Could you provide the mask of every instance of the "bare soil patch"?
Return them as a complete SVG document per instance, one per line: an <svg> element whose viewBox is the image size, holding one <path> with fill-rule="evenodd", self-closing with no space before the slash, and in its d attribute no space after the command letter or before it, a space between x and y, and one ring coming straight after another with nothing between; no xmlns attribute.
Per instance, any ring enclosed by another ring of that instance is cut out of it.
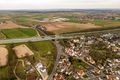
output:
<svg viewBox="0 0 120 80"><path fill-rule="evenodd" d="M0 66L4 66L7 65L8 59L8 50L6 48L2 47L0 47Z"/></svg>
<svg viewBox="0 0 120 80"><path fill-rule="evenodd" d="M3 23L4 22L0 23L0 29L8 29L19 28L23 28L23 26L18 25L14 23L11 21L6 21Z"/></svg>
<svg viewBox="0 0 120 80"><path fill-rule="evenodd" d="M16 55L17 55L18 58L22 58L28 56L34 55L34 54L26 45L22 44L22 45L17 46L12 49L14 50Z"/></svg>
<svg viewBox="0 0 120 80"><path fill-rule="evenodd" d="M97 26L93 24L90 23L86 24L75 23L67 22L50 22L52 23L48 22L50 23L43 23L43 27L44 25L46 27L48 31L53 31L63 29L75 28L84 29L98 28L102 27L101 26Z"/></svg>

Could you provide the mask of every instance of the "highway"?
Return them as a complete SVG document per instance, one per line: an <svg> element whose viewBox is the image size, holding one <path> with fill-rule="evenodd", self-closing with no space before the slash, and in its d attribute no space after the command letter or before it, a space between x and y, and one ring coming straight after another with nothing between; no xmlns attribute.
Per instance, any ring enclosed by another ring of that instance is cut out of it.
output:
<svg viewBox="0 0 120 80"><path fill-rule="evenodd" d="M69 39L74 37L68 37L60 36L56 37L50 36L37 36L37 37L23 38L9 39L2 39L0 40L0 44L5 44L16 43L29 42L33 42L42 41L49 40L53 40L58 39L56 40L61 39Z"/></svg>
<svg viewBox="0 0 120 80"><path fill-rule="evenodd" d="M93 34L98 33L102 32L100 33L106 32L110 32L114 31L115 32L119 32L120 30L120 29L114 29L112 30L108 30L98 31L88 32L74 33L67 34L55 35L50 35L46 36L48 35L42 36L38 36L26 38L22 38L10 39L0 39L0 44L4 44L17 43L30 42L42 41L49 40L55 40L64 39L68 39L72 38L85 34L90 34L94 33Z"/></svg>

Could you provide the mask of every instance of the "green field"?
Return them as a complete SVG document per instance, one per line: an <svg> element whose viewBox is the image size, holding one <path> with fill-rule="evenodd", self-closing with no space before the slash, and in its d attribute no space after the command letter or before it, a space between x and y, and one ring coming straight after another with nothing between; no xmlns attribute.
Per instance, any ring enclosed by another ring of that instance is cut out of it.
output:
<svg viewBox="0 0 120 80"><path fill-rule="evenodd" d="M97 19L92 21L87 20L89 21L85 20L81 20L83 21L79 20L79 18L78 17L74 15L75 16L64 16L64 17L69 19L67 22L82 23L92 23L99 26L106 27L115 27L120 26L120 20L101 20Z"/></svg>
<svg viewBox="0 0 120 80"><path fill-rule="evenodd" d="M32 21L32 17L30 16L17 16L19 17L15 17L13 18L13 22L15 22L17 24L24 26L31 27L37 24L38 24L38 22Z"/></svg>
<svg viewBox="0 0 120 80"><path fill-rule="evenodd" d="M26 74L24 70L25 70L25 68L22 64L22 61L18 61L16 66L16 70L15 71L17 76L21 79L25 80L26 78Z"/></svg>
<svg viewBox="0 0 120 80"><path fill-rule="evenodd" d="M6 37L1 31L0 34L0 39L5 39Z"/></svg>
<svg viewBox="0 0 120 80"><path fill-rule="evenodd" d="M0 70L0 80L8 80L9 78L9 66L5 66L7 67L1 67Z"/></svg>
<svg viewBox="0 0 120 80"><path fill-rule="evenodd" d="M41 15L37 15L31 16L31 18L41 20L45 18L51 17L45 14L39 14Z"/></svg>
<svg viewBox="0 0 120 80"><path fill-rule="evenodd" d="M120 26L120 21L118 20L93 20L95 21L91 21L89 22L99 26L106 27L115 27Z"/></svg>
<svg viewBox="0 0 120 80"><path fill-rule="evenodd" d="M23 22L28 22L29 21L29 17L27 16L18 16L20 17L16 17L15 20Z"/></svg>
<svg viewBox="0 0 120 80"><path fill-rule="evenodd" d="M6 37L7 38L17 38L30 37L38 35L36 34L38 33L34 30L30 28L19 28L17 29L9 29L1 30L1 31Z"/></svg>

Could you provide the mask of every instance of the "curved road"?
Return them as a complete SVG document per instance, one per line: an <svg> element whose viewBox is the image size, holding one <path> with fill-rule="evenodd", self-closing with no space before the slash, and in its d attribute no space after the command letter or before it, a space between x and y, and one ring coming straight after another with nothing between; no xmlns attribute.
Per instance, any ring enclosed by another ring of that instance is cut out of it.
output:
<svg viewBox="0 0 120 80"><path fill-rule="evenodd" d="M63 50L61 49L63 49L61 45L60 45L58 41L54 41L56 42L53 42L57 49L57 55L56 60L54 64L54 67L51 74L48 78L48 80L53 80L53 77L56 71L58 63L59 63L60 58L63 53Z"/></svg>

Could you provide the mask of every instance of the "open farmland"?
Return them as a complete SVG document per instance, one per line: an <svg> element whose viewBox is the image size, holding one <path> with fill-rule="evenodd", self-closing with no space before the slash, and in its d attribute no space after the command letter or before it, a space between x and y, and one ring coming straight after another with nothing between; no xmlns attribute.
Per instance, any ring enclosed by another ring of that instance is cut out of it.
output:
<svg viewBox="0 0 120 80"><path fill-rule="evenodd" d="M111 27L115 27L120 26L120 21L118 20L93 20L95 21L90 21L90 23L94 23L93 24L101 26L110 28Z"/></svg>
<svg viewBox="0 0 120 80"><path fill-rule="evenodd" d="M19 28L15 29L5 29L0 31L7 37L5 38L19 38L28 37L37 36L37 32L34 30L30 28Z"/></svg>
<svg viewBox="0 0 120 80"><path fill-rule="evenodd" d="M15 23L23 26L31 27L37 24L39 22L32 21L31 18L33 17L29 16L17 16L19 17L14 17L13 20Z"/></svg>
<svg viewBox="0 0 120 80"><path fill-rule="evenodd" d="M109 18L104 20L103 17L104 19L104 15L107 13L100 13L102 14L98 16L98 19L95 18L95 20L93 14L85 12L81 12L83 11L79 12L69 12L71 13L65 12L47 13L26 13L28 14L24 13L22 15L22 13L18 15L12 15L12 19L11 20L15 23L22 26L23 28L23 26L32 27L36 25L41 25L45 26L48 30L49 31L56 33L61 33L72 32L91 29L98 28L98 29L101 28L106 28L119 27L120 25L120 21L119 19L109 19ZM64 18L68 19L67 21L59 22L49 22L50 19L51 21L55 19L53 18ZM112 17L116 18L116 14L117 16L116 12L115 15L110 14L112 15L110 16L114 16ZM45 21L43 20L48 20L48 23L47 21L45 22L41 22L42 20ZM80 19L82 18L80 17L86 17L84 18ZM101 17L102 15L102 19Z"/></svg>
<svg viewBox="0 0 120 80"><path fill-rule="evenodd" d="M18 16L20 17L17 17L14 19L22 22L26 22L29 21L29 17L25 16Z"/></svg>
<svg viewBox="0 0 120 80"><path fill-rule="evenodd" d="M0 24L0 29L8 29L19 28L23 28L23 26L18 25L14 23L11 21L6 21Z"/></svg>
<svg viewBox="0 0 120 80"><path fill-rule="evenodd" d="M65 16L63 17L70 19L66 22L80 23L85 23L83 24L90 23L95 24L97 26L102 26L103 28L108 27L109 28L113 27L117 27L120 26L120 20L104 20L100 19L88 20L80 20L79 17L81 16L75 15L71 16L73 15L69 16ZM89 15L89 14L88 13L88 15Z"/></svg>
<svg viewBox="0 0 120 80"><path fill-rule="evenodd" d="M45 23L42 25L46 27L48 31L52 31L56 33L68 32L75 31L83 30L88 29L101 28L101 26L97 26L93 24L90 23L86 24L73 23L67 22L55 22L51 23Z"/></svg>

